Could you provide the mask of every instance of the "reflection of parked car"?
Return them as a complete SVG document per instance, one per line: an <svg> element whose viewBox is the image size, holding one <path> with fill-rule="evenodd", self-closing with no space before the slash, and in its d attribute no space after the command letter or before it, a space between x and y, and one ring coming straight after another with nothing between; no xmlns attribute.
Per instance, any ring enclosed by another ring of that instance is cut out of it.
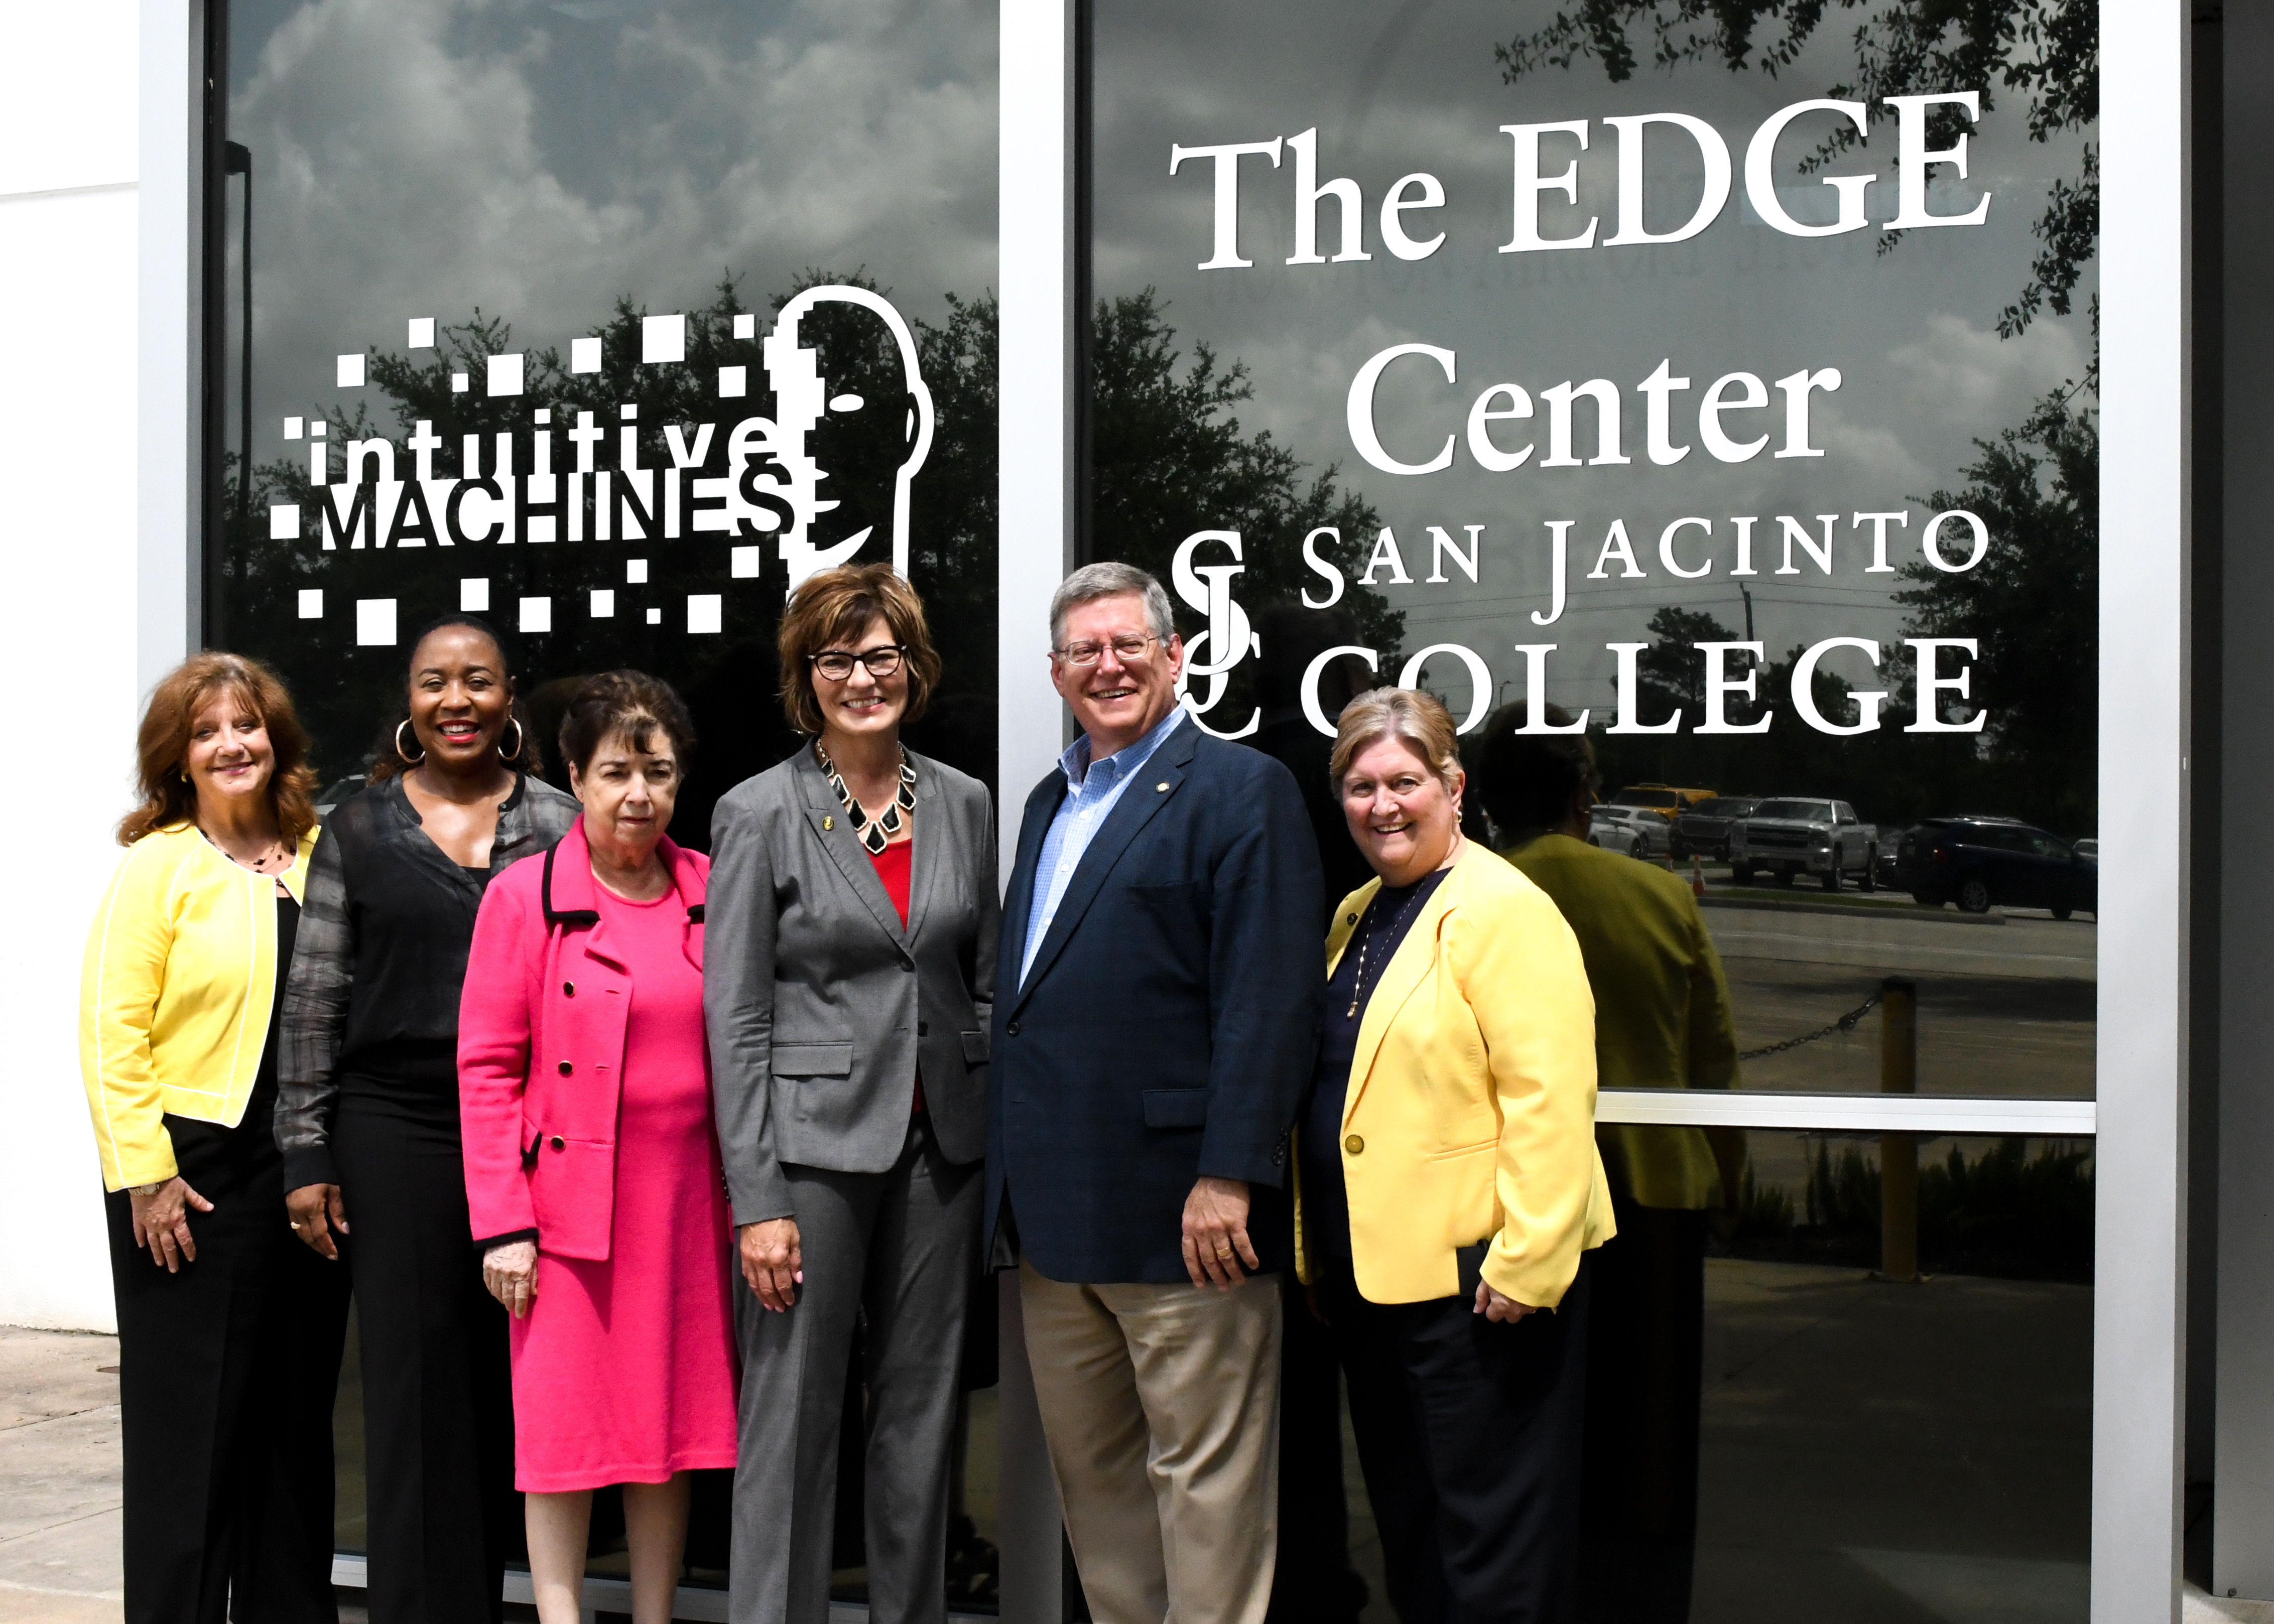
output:
<svg viewBox="0 0 2274 1624"><path fill-rule="evenodd" d="M1655 783L1644 783L1626 786L1607 799L1607 804L1617 807L1645 808L1653 811L1669 825L1675 818L1697 803L1714 797L1714 792L1704 789L1683 788Z"/></svg>
<svg viewBox="0 0 2274 1624"><path fill-rule="evenodd" d="M1912 829L1900 831L1882 831L1878 853L1875 876L1879 886L1901 890L1902 883L1899 862L1901 845L1903 838L1912 833Z"/></svg>
<svg viewBox="0 0 2274 1624"><path fill-rule="evenodd" d="M1710 796L1696 802L1676 816L1673 827L1672 851L1678 857L1694 854L1726 860L1729 852L1729 837L1732 822L1751 815L1759 804L1758 797Z"/></svg>
<svg viewBox="0 0 2274 1624"><path fill-rule="evenodd" d="M2078 857L2097 866L2097 838L2084 838L2074 842L2071 848Z"/></svg>
<svg viewBox="0 0 2274 1624"><path fill-rule="evenodd" d="M1779 798L1762 801L1751 816L1732 823L1729 854L1735 880L1747 884L1758 870L1770 872L1780 884L1788 884L1800 873L1816 874L1826 890L1838 890L1851 874L1865 890L1876 890L1878 835L1875 826L1862 823L1847 802L1825 800Z"/></svg>
<svg viewBox="0 0 2274 1624"><path fill-rule="evenodd" d="M1591 810L1588 843L1648 861L1671 851L1671 826L1653 810L1608 803L1597 805Z"/></svg>
<svg viewBox="0 0 2274 1624"><path fill-rule="evenodd" d="M1971 816L1925 820L1903 838L1897 863L1903 883L1918 902L1935 907L1954 900L1963 912L1984 913L1994 905L2049 908L2057 919L2067 919L2074 911L2097 912L2097 865L2046 831L2010 819Z"/></svg>

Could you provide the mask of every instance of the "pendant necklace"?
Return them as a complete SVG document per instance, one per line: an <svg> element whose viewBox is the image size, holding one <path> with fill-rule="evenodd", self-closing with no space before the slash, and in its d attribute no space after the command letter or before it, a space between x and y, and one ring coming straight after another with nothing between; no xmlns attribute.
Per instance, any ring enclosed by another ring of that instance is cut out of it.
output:
<svg viewBox="0 0 2274 1624"><path fill-rule="evenodd" d="M895 797L880 817L871 819L852 793L817 739L814 746L819 766L845 808L851 826L871 855L882 855L905 825L903 813L912 814L915 808L915 789L917 777L902 748Z"/></svg>
<svg viewBox="0 0 2274 1624"><path fill-rule="evenodd" d="M1384 933L1384 928L1371 924L1360 944L1358 965L1350 1004L1346 1012L1346 1019L1358 1015L1360 1000L1365 995L1367 959L1373 941ZM1417 881L1412 891L1395 918L1387 928L1388 932L1394 935L1400 929L1420 900L1421 883Z"/></svg>

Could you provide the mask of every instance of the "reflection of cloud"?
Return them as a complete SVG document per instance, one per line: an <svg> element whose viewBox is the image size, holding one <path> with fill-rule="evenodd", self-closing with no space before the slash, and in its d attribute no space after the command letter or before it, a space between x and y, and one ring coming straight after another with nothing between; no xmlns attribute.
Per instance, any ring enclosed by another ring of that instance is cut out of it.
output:
<svg viewBox="0 0 2274 1624"><path fill-rule="evenodd" d="M314 359L372 342L399 348L405 316L463 317L476 304L514 321L517 343L558 343L598 324L618 293L666 311L697 304L723 267L745 274L744 296L760 305L806 266L868 267L903 305L930 315L944 290L979 291L994 281L995 26L991 7L953 4L914 8L868 0L780 8L771 32L752 29L747 8L721 1L664 8L580 5L506 12L431 0L312 0L266 38L230 101L230 135L252 147L257 170L255 292L265 417L321 388Z"/></svg>
<svg viewBox="0 0 2274 1624"><path fill-rule="evenodd" d="M2075 329L2054 321L2038 321L2020 340L2002 340L1992 327L1977 327L1946 311L1929 314L1922 336L1889 350L1886 359L1904 388L1903 406L1920 414L1952 414L1976 422L2003 426L2017 422L2034 400L2059 381L2081 375L2087 357Z"/></svg>

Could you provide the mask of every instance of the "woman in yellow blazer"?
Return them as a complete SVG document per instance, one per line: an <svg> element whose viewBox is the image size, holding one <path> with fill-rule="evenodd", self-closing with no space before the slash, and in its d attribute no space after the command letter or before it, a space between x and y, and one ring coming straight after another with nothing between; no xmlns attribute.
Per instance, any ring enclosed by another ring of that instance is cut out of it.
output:
<svg viewBox="0 0 2274 1624"><path fill-rule="evenodd" d="M346 1273L298 1243L290 1225L275 1130L277 1008L290 963L302 887L317 836L305 734L279 679L255 661L211 652L195 657L157 684L139 728L140 803L119 826L125 853L96 913L84 956L80 1023L81 1067L105 1185L121 1356L125 1616L130 1624L222 1624L225 1611L260 1622L337 1620L330 1586L333 1487L330 1413L344 1336Z"/></svg>
<svg viewBox="0 0 2274 1624"><path fill-rule="evenodd" d="M1352 838L1379 876L1337 908L1329 936L1329 1007L1314 1088L1299 1131L1299 1269L1330 1330L1346 1375L1357 1443L1383 1544L1390 1598L1404 1624L1575 1620L1588 1253L1613 1235L1609 1195L1594 1139L1593 1004L1577 941L1553 902L1518 871L1458 831L1463 776L1451 717L1427 694L1384 688L1356 698L1343 710L1330 764Z"/></svg>

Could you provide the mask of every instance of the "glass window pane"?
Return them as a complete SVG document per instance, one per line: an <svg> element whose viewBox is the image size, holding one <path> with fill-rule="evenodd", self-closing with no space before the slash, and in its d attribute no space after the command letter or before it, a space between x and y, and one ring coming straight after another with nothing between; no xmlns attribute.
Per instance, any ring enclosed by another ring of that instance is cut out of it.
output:
<svg viewBox="0 0 2274 1624"><path fill-rule="evenodd" d="M2097 820L2097 96L2091 51L2036 56L1984 20L1915 38L1915 7L1761 13L1742 35L1722 12L1633 5L1585 13L1465 0L1389 12L1357 0L1096 0L1089 42L1085 542L1094 555L1143 563L1171 585L1192 662L1186 703L1204 726L1279 756L1310 793L1332 900L1367 879L1324 785L1325 728L1359 688L1396 683L1435 692L1465 731L1471 831L1504 849L1568 837L1673 872L1693 891L1735 994L1741 1044L1763 1051L1834 1024L1888 974L1920 981L1922 1090L2090 1095L2097 883L2090 870L2003 856L2007 839L2090 837ZM1538 786L1558 714L1584 721L1604 796L1664 816L1591 821ZM1875 1072L1823 1040L1740 1062L1735 1086L1805 1090L1875 1087ZM1677 1064L1622 1086L1698 1082ZM1758 800L1742 816L1694 803Z"/></svg>

